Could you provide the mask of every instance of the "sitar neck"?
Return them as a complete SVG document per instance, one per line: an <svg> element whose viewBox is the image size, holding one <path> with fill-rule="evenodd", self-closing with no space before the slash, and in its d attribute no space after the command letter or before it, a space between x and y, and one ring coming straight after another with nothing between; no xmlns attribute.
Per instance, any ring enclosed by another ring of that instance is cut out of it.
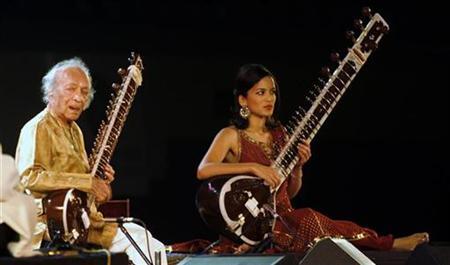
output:
<svg viewBox="0 0 450 265"><path fill-rule="evenodd" d="M113 84L113 88L116 92L112 94L113 98L109 102L106 113L107 115L106 119L101 122L89 160L91 168L91 174L97 177L104 178L103 173L103 169L110 161L118 141L119 136L121 132L137 91L138 86L133 80L131 71L120 69L118 71L122 78L122 82L120 85L116 84ZM142 71L143 67L142 60L140 56L133 53L130 59L130 65L133 65Z"/></svg>
<svg viewBox="0 0 450 265"><path fill-rule="evenodd" d="M375 14L370 20L357 39L354 39L354 44L348 51L344 59L340 61L338 55L334 54L335 58L339 64L332 74L326 71L327 81L323 81L321 86L315 86L311 93L315 98L310 100L311 105L306 112L302 107L294 114L291 123L294 126L287 126L288 139L277 157L273 162L272 166L277 169L282 178L282 183L290 174L299 160L298 153L298 147L301 142L310 143L316 135L321 127L366 61L378 44L381 39L388 31L389 27L385 20L379 14ZM280 184L276 190L282 185Z"/></svg>

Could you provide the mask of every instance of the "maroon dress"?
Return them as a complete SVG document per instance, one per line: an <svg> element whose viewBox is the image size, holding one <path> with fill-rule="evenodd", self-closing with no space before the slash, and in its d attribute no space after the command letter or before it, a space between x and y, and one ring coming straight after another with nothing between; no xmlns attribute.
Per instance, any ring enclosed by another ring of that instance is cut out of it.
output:
<svg viewBox="0 0 450 265"><path fill-rule="evenodd" d="M327 236L344 238L351 242L356 246L363 249L388 250L392 249L393 241L392 235L382 236L378 236L376 232L370 229L362 227L350 221L333 220L322 214L310 208L293 209L287 191L288 180L286 180L279 189L276 196L276 212L282 217L284 221L290 227L286 227L278 218L273 231L273 240L276 246L265 251L266 253L282 252L303 252L313 245L315 241ZM276 155L268 145L256 141L251 138L243 131L239 129L239 137L240 153L238 163L255 162L263 165L270 166L273 157ZM205 247L211 253L238 253L240 245L230 240L223 236L220 236L219 243L210 248L208 246L211 242L204 240L198 239L171 245L174 252L187 252L192 253L205 251ZM282 145L285 140L285 135L281 129L272 131L272 141Z"/></svg>
<svg viewBox="0 0 450 265"><path fill-rule="evenodd" d="M288 181L286 180L279 189L276 196L277 206L276 211L284 220L288 224L289 228L284 225L281 221L277 220L275 226L273 233L274 242L285 251L292 252L303 252L317 240L323 237L328 236L344 238L348 240L358 247L381 250L388 250L392 248L393 243L393 239L392 235L382 236L378 236L376 232L370 229L362 227L350 221L333 220L322 214L310 208L293 209L287 191L287 187ZM243 163L248 162L255 162L263 165L270 166L271 162L271 156L269 148L262 143L256 141L249 137L245 132L240 130L239 132L240 144L240 157L239 162ZM284 138L283 130L274 130L272 132L273 142L279 142Z"/></svg>

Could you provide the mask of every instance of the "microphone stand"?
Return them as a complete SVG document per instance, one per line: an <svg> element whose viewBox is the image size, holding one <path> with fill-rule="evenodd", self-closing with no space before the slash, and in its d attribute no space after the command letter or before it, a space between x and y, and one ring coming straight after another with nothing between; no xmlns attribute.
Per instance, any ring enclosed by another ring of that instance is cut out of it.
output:
<svg viewBox="0 0 450 265"><path fill-rule="evenodd" d="M144 260L148 265L154 265L147 257L140 248L135 241L131 236L123 225L124 222L119 218L118 222L117 222L119 227L121 230L125 235ZM151 256L151 253L148 254ZM147 233L147 231L144 232ZM155 255L156 257L156 252Z"/></svg>

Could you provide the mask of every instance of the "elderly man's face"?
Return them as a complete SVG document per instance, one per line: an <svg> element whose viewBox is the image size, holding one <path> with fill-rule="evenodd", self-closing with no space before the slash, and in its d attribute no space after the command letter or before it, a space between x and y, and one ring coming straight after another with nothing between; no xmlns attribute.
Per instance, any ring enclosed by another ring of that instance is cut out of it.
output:
<svg viewBox="0 0 450 265"><path fill-rule="evenodd" d="M77 120L86 106L89 94L89 80L83 71L78 68L68 68L57 73L55 79L55 87L53 92L49 99L50 99L49 104L50 109L61 121L68 123Z"/></svg>

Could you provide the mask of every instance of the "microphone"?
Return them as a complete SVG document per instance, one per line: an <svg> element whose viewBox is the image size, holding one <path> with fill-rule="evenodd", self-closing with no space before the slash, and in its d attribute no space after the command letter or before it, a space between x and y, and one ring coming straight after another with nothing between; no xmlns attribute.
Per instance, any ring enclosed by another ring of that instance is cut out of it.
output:
<svg viewBox="0 0 450 265"><path fill-rule="evenodd" d="M102 219L106 222L117 223L138 223L143 222L140 219L131 217L126 217L120 216L122 217L114 218L104 218Z"/></svg>

